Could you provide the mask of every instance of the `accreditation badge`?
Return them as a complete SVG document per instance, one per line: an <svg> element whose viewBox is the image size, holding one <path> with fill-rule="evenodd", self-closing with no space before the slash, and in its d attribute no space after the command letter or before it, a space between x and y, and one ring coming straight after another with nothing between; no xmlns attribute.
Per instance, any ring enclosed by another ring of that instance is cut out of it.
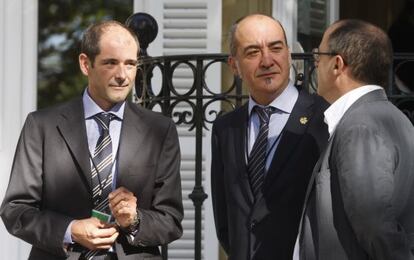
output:
<svg viewBox="0 0 414 260"><path fill-rule="evenodd" d="M92 217L98 218L100 220L107 223L110 223L111 217L111 215L109 214L107 214L103 212L93 209L92 212Z"/></svg>

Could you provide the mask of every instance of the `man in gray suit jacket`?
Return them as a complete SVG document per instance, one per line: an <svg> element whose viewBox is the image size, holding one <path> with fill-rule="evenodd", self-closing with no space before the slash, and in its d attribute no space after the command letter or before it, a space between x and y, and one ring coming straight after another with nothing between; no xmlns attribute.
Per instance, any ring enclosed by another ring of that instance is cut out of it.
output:
<svg viewBox="0 0 414 260"><path fill-rule="evenodd" d="M136 36L126 26L114 21L108 21L93 25L84 33L79 60L81 70L88 78L88 86L81 97L55 107L37 111L28 115L17 146L9 184L0 212L6 227L10 233L33 245L29 258L37 260L61 259L162 259L157 246L169 243L182 235L181 221L183 214L179 168L180 164L180 154L177 133L174 123L169 119L126 101L135 79L139 45Z"/></svg>
<svg viewBox="0 0 414 260"><path fill-rule="evenodd" d="M356 20L342 20L331 25L325 33L318 49L313 51L318 73L318 92L332 105L324 112L330 135L328 146L315 167L307 193L301 224L299 243L300 247L300 259L353 259L387 259L400 260L414 259L414 128L404 114L388 101L382 86L387 85L392 58L392 48L387 35L380 29L371 24Z"/></svg>

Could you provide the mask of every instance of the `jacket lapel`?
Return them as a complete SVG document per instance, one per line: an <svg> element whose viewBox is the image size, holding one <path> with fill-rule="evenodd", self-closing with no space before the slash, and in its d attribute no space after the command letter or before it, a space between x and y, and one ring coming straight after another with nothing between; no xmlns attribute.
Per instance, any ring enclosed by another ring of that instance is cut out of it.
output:
<svg viewBox="0 0 414 260"><path fill-rule="evenodd" d="M86 185L90 188L87 190L91 190L91 170L90 166L88 146L88 142L86 134L86 129L84 117L84 112L82 100L81 98L77 98L77 99L70 103L62 109L61 117L58 123L57 127L65 141L76 163L79 167L85 179L84 178Z"/></svg>
<svg viewBox="0 0 414 260"><path fill-rule="evenodd" d="M234 151L235 161L237 164L237 173L235 173L240 175L236 177L240 183L241 190L246 199L249 203L253 203L254 199L250 186L247 170L246 153L246 143L248 123L248 107L247 103L238 110L233 122L234 128L232 128L232 133L229 135L234 137Z"/></svg>
<svg viewBox="0 0 414 260"><path fill-rule="evenodd" d="M310 121L312 116L312 112L311 108L314 102L312 98L305 91L301 90L299 93L299 97L283 130L283 133L280 140L275 152L266 177L264 181L264 185L263 189L266 190L271 186L271 183L275 181L280 175L282 171L284 166L289 159L292 152L296 149L302 138L308 126L308 122Z"/></svg>
<svg viewBox="0 0 414 260"><path fill-rule="evenodd" d="M126 102L120 137L120 139L117 156L118 164L117 187L122 186L125 181L125 177L130 170L131 162L135 162L138 160L137 157L139 153L143 153L147 147L143 147L143 143L147 132L150 130L146 123L145 125L146 120L142 120L143 114L136 105L129 102Z"/></svg>
<svg viewBox="0 0 414 260"><path fill-rule="evenodd" d="M329 169L329 160L335 134L335 132L333 132L332 136L331 136L325 149L321 154L314 168L310 179L307 188L304 201L302 208L301 214L298 231L299 241L300 248L314 248L308 245L303 245L304 241L312 241L312 239L308 239L310 231L309 227L306 227L306 225L309 225L309 220L306 220L307 209L314 207L315 200L310 199L311 193L315 186L315 180L320 172L323 170ZM305 251L301 249L301 255Z"/></svg>

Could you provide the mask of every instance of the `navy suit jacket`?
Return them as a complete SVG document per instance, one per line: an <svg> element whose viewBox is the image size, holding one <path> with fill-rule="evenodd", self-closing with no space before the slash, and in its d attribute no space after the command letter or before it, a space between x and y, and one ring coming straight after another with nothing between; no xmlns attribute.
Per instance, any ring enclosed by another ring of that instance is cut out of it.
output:
<svg viewBox="0 0 414 260"><path fill-rule="evenodd" d="M291 259L297 234L300 216L307 185L314 166L328 139L327 125L323 122L323 112L328 106L325 100L316 95L311 95L304 90L300 90L298 99L287 122L282 136L276 150L263 184L262 197L255 202L251 190L248 179L245 152L248 121L248 109L247 104L217 119L213 125L212 136L212 161L211 178L213 205L216 229L220 243L228 255L230 260L236 260Z"/></svg>

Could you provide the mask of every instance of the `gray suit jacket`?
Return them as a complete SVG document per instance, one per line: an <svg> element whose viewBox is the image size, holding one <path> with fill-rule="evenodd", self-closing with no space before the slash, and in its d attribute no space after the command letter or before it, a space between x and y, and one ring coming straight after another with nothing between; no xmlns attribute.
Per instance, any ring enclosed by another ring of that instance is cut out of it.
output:
<svg viewBox="0 0 414 260"><path fill-rule="evenodd" d="M63 239L67 226L72 220L90 217L92 208L91 181L91 173L82 100L78 98L59 106L34 112L28 115L17 146L8 188L0 212L6 227L10 233L33 245L29 259L77 259L78 254L71 252L66 254L62 247ZM118 152L118 168L117 185L126 187L137 197L141 220L139 231L131 244L123 233L119 236L115 246L119 259L161 259L157 245L166 244L180 237L182 233L181 221L183 214L179 168L180 164L180 154L176 129L174 123L161 115L127 102L125 108Z"/></svg>
<svg viewBox="0 0 414 260"><path fill-rule="evenodd" d="M403 260L414 259L414 159L414 128L407 118L394 106L388 101L383 90L376 90L363 96L352 105L342 118L329 142L326 150L315 167L305 201L305 208L301 223L300 238L300 259L319 259L324 260L339 259L384 259Z"/></svg>

